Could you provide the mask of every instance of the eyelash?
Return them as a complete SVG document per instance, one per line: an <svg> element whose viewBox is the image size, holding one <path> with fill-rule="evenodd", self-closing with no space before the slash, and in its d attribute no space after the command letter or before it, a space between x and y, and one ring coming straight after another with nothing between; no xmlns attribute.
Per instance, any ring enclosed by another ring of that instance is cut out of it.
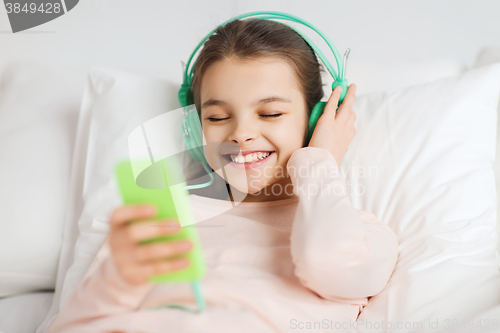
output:
<svg viewBox="0 0 500 333"><path fill-rule="evenodd" d="M261 115L262 117L269 118L277 118L281 116L283 114L279 113L277 114ZM209 118L207 119L211 122L215 122L222 121L227 119L229 118Z"/></svg>

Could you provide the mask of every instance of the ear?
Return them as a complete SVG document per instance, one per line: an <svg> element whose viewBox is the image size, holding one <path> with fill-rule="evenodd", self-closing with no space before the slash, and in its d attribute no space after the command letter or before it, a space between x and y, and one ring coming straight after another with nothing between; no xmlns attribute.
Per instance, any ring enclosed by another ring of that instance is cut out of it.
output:
<svg viewBox="0 0 500 333"><path fill-rule="evenodd" d="M309 120L311 113L311 109L310 111L307 107L306 112L305 122L304 126L305 126L303 139L302 143L302 147L307 147L309 142L308 138L309 136Z"/></svg>

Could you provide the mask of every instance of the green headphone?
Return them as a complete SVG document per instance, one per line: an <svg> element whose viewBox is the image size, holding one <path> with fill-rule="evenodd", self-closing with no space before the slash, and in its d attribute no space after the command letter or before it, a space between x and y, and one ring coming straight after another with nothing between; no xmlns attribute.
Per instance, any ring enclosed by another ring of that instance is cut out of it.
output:
<svg viewBox="0 0 500 333"><path fill-rule="evenodd" d="M201 162L211 177L211 181L206 184L189 186L188 188L199 188L209 186L213 181L213 176L206 165L207 163L203 151L203 134L199 116L194 105L194 101L190 89L193 74L192 61L195 55L209 37L214 33L217 28L215 28L200 42L192 53L185 68L183 82L177 96L181 106L184 107L184 117L182 125L184 139L187 147L195 160ZM335 57L339 75L317 46L306 36L290 26L293 29L308 43L318 56L334 79L332 86L332 91L338 86L343 87L339 101L340 106L347 92L348 83L345 77L345 62L350 51L348 48L344 56L344 62L341 58L338 51L331 41L318 29L308 22L290 14L279 12L273 12L259 11L242 14L224 22L219 26L224 26L231 21L252 16L257 16L261 19L281 19L295 22L307 26L319 34L328 45ZM312 109L308 125L308 134L307 145L311 138L318 120L322 114L327 102L320 101Z"/></svg>

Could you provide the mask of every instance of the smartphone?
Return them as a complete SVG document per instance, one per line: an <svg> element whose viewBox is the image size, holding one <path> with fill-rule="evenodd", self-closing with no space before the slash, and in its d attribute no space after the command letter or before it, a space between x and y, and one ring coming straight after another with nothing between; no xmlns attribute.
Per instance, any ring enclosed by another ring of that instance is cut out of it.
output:
<svg viewBox="0 0 500 333"><path fill-rule="evenodd" d="M124 204L149 204L155 206L157 210L154 220L172 219L182 221L180 231L171 235L167 235L141 241L141 245L157 242L165 242L181 240L189 240L194 244L190 251L170 257L169 259L187 258L190 262L187 267L170 272L151 276L148 281L154 283L183 282L192 282L205 277L206 269L198 233L195 226L192 212L188 198L188 191L184 189L185 181L174 185L174 179L176 184L181 174L181 168L175 160L164 159L156 162L141 160L122 160L115 166L115 174L117 182ZM135 177L133 167L137 175L138 170L142 170L139 175ZM169 187L169 178L172 183Z"/></svg>

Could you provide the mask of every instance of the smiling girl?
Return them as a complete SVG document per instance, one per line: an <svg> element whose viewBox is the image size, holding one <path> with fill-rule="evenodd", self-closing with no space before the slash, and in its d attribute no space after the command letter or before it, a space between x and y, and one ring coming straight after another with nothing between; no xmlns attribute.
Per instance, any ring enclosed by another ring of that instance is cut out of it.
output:
<svg viewBox="0 0 500 333"><path fill-rule="evenodd" d="M341 106L337 109L341 88L334 89L307 146L307 124L312 107L323 97L320 65L313 50L294 30L278 22L259 19L233 21L218 29L206 42L194 66L192 91L207 145L204 156L216 174L214 187L229 185L234 194L244 198L237 206L227 198L192 191L189 197L195 215L208 272L202 283L207 305L205 313L197 314L173 308L149 311L150 308L173 303L196 307L196 303L188 284L170 284L156 285L146 282L149 276L184 268L190 263L183 259L172 259L173 255L190 251L191 243L183 241L138 245L139 241L180 231L178 221L164 221L151 228L154 211L151 206L125 206L116 208L110 219L110 233L86 274L58 316L50 324L46 332L166 332L291 332L305 328L352 332L352 325L368 302L368 298L379 293L389 281L398 257L398 244L396 234L371 213L353 208L339 166L355 134L354 124L356 117L352 109L356 86L351 85ZM132 220L144 222L130 224Z"/></svg>

